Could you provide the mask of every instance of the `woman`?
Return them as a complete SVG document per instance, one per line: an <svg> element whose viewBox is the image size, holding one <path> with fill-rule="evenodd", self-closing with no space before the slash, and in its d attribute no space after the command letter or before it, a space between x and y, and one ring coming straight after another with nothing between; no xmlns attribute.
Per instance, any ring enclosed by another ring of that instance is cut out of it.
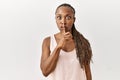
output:
<svg viewBox="0 0 120 80"><path fill-rule="evenodd" d="M56 22L58 27L60 31L60 32L57 33L51 36L44 39L42 46L42 51L41 62L40 66L43 74L44 76L48 76L49 74L49 80L92 80L91 72L90 67L90 63L92 55L92 53L89 42L84 37L84 36L77 31L74 24L75 20L75 9L69 4L68 4L64 3L66 4L61 4L61 5L57 7L55 14Z"/></svg>

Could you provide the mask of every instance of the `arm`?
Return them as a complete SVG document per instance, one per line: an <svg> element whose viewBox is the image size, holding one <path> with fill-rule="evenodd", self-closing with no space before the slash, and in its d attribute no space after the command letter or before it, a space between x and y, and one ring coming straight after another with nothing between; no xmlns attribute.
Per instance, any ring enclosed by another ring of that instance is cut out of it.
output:
<svg viewBox="0 0 120 80"><path fill-rule="evenodd" d="M85 69L87 80L92 80L91 69L90 68L90 64L85 64Z"/></svg>
<svg viewBox="0 0 120 80"><path fill-rule="evenodd" d="M61 44L58 44L50 56L50 37L45 39L44 40L42 46L42 51L41 62L40 66L43 74L44 76L48 76L55 68L57 63L57 61L59 57L59 52L60 52L63 41L62 39L60 43Z"/></svg>

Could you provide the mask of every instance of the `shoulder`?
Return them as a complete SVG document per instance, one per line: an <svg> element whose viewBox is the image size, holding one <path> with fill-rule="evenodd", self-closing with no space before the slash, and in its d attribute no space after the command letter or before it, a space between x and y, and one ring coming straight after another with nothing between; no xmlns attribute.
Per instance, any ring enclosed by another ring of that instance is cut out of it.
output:
<svg viewBox="0 0 120 80"><path fill-rule="evenodd" d="M50 36L47 37L43 39L43 44L48 45L50 44Z"/></svg>
<svg viewBox="0 0 120 80"><path fill-rule="evenodd" d="M49 41L50 40L50 36L46 37L43 39L43 42Z"/></svg>

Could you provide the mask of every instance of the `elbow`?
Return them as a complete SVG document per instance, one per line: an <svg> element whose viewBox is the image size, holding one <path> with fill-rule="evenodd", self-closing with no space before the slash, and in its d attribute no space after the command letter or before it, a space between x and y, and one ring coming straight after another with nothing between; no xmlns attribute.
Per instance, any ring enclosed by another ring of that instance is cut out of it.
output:
<svg viewBox="0 0 120 80"><path fill-rule="evenodd" d="M49 74L46 72L48 71L42 70L42 73L46 78Z"/></svg>
<svg viewBox="0 0 120 80"><path fill-rule="evenodd" d="M46 67L41 66L41 70L43 75L44 75L46 78L49 74L45 68Z"/></svg>

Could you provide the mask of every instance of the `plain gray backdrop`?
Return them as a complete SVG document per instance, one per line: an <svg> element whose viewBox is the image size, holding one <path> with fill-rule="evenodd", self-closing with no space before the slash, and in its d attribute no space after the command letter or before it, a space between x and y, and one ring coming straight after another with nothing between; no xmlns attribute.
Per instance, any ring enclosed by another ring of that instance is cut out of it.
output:
<svg viewBox="0 0 120 80"><path fill-rule="evenodd" d="M120 80L120 76L119 78L120 72L120 40L120 1L118 0L58 0L26 0L0 0L0 80L45 80L45 77L43 76L39 67L40 63L41 49L42 42L44 38L59 31L57 28L55 21L55 11L56 7L62 3L69 3L75 8L76 12L76 20L75 24L77 29L88 39L91 45L93 53L93 62L91 65L93 80Z"/></svg>

